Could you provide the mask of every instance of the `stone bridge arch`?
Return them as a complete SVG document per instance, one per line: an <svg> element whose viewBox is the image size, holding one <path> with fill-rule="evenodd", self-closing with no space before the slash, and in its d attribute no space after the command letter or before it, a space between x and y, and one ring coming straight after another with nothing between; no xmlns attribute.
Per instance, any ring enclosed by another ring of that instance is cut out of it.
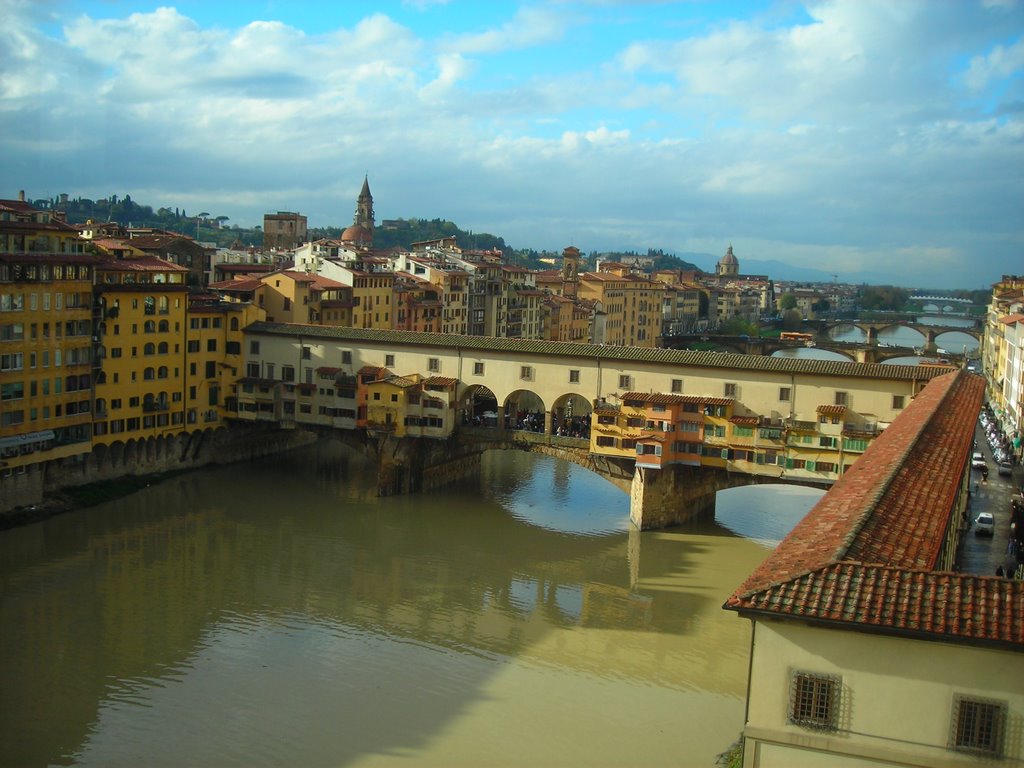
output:
<svg viewBox="0 0 1024 768"><path fill-rule="evenodd" d="M535 391L528 389L517 389L508 394L504 400L502 411L504 415L504 425L506 429L522 430L546 434L550 432L551 415L547 410L543 399Z"/></svg>
<svg viewBox="0 0 1024 768"><path fill-rule="evenodd" d="M589 439L590 427L590 419L593 408L591 402L577 393L567 393L558 397L551 406L551 434L563 437L571 437Z"/></svg>
<svg viewBox="0 0 1024 768"><path fill-rule="evenodd" d="M479 384L467 386L458 399L457 408L457 423L466 426L482 426L486 420L494 419L492 426L496 426L500 414L498 401L493 391L485 385Z"/></svg>

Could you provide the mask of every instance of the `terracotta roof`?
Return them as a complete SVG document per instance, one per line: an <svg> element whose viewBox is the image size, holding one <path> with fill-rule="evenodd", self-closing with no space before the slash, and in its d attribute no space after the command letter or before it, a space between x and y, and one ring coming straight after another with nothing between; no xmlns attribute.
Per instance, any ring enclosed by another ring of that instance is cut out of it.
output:
<svg viewBox="0 0 1024 768"><path fill-rule="evenodd" d="M820 405L815 409L818 414L829 416L843 416L846 412L848 408L844 405Z"/></svg>
<svg viewBox="0 0 1024 768"><path fill-rule="evenodd" d="M448 387L456 385L459 380L455 378L438 376L431 376L423 381L423 384L427 386L433 386Z"/></svg>
<svg viewBox="0 0 1024 768"><path fill-rule="evenodd" d="M760 424L760 418L756 416L735 416L728 419L731 423L742 426L756 426Z"/></svg>
<svg viewBox="0 0 1024 768"><path fill-rule="evenodd" d="M658 393L646 393L630 392L622 395L620 399L624 402L628 400L636 400L652 404L693 404L728 405L733 403L733 399L699 395L668 394Z"/></svg>
<svg viewBox="0 0 1024 768"><path fill-rule="evenodd" d="M984 395L985 380L962 371L937 376L904 410L726 602L723 607L741 612L824 622L832 626L986 644L1024 646L1024 584L1012 580L938 571L949 526L954 524L961 479L967 470L975 421Z"/></svg>
<svg viewBox="0 0 1024 768"><path fill-rule="evenodd" d="M97 270L103 272L175 272L186 273L190 271L187 267L181 266L152 255L113 261L107 259L97 262Z"/></svg>

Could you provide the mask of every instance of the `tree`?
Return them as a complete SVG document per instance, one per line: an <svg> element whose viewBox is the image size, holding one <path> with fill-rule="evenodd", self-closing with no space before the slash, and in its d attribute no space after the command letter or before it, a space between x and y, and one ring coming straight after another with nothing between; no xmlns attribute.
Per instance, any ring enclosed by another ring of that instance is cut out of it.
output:
<svg viewBox="0 0 1024 768"><path fill-rule="evenodd" d="M795 309L797 306L797 299L792 293L783 293L779 300L779 308L784 311Z"/></svg>
<svg viewBox="0 0 1024 768"><path fill-rule="evenodd" d="M785 311L782 318L782 329L788 331L795 331L802 327L802 317L799 311L794 308Z"/></svg>

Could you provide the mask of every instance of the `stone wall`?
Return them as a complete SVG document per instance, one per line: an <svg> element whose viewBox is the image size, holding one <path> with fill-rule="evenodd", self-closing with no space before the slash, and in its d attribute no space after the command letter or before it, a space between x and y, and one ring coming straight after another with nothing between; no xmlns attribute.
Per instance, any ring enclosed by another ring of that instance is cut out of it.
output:
<svg viewBox="0 0 1024 768"><path fill-rule="evenodd" d="M143 476L198 468L203 466L251 460L306 445L316 440L316 435L302 430L282 429L273 426L241 424L217 429L183 433L141 441L129 441L108 446L96 446L92 452L68 459L48 461L27 466L24 472L0 478L0 516L20 520L32 517L31 513L37 510L42 518L53 495L68 488L130 476Z"/></svg>

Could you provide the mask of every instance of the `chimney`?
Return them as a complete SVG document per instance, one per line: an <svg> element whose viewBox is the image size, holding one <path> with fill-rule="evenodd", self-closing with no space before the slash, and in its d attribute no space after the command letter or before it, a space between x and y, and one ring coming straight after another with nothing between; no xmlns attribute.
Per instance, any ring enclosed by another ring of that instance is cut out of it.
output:
<svg viewBox="0 0 1024 768"><path fill-rule="evenodd" d="M20 202L25 202L25 194L24 190L20 190L19 193L19 198L18 198Z"/></svg>

